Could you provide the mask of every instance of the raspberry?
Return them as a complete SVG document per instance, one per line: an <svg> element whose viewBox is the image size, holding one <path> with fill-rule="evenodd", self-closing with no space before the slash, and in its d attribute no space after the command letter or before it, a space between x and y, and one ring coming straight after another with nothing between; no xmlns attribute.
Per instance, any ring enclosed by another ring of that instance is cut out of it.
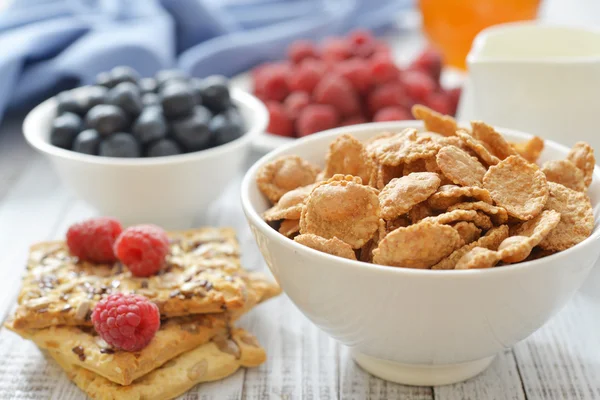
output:
<svg viewBox="0 0 600 400"><path fill-rule="evenodd" d="M426 100L424 104L430 108L442 114L449 115L451 114L452 108L449 97L445 94L440 92L431 93Z"/></svg>
<svg viewBox="0 0 600 400"><path fill-rule="evenodd" d="M391 82L386 84L385 84L378 87L368 95L367 102L369 112L374 115L379 110L388 106L392 106L409 107L410 102L406 95L404 88L400 82Z"/></svg>
<svg viewBox="0 0 600 400"><path fill-rule="evenodd" d="M130 227L123 231L114 244L114 251L119 260L128 267L134 276L141 277L146 277L154 274L159 271L164 264L166 256L169 252L169 240L164 230L158 226L152 225L139 225Z"/></svg>
<svg viewBox="0 0 600 400"><path fill-rule="evenodd" d="M113 251L113 246L115 241L122 231L122 227L119 221L115 219L106 217L99 217L86 220L72 225L68 230L66 237L67 245L71 253L81 260L99 263L111 263L116 261L116 257Z"/></svg>
<svg viewBox="0 0 600 400"><path fill-rule="evenodd" d="M450 89L445 91L446 94L449 100L450 108L449 107L450 112L449 115L456 115L457 110L460 99L461 93L462 91L460 87L455 87L457 88Z"/></svg>
<svg viewBox="0 0 600 400"><path fill-rule="evenodd" d="M328 104L332 106L343 116L349 116L357 114L360 109L360 104L359 99L352 86L346 78L333 74L331 74L324 77L315 88L313 94L315 101L321 104Z"/></svg>
<svg viewBox="0 0 600 400"><path fill-rule="evenodd" d="M380 84L388 82L395 81L399 78L399 70L392 59L391 55L387 55L382 53L378 53L373 56L370 60L370 70L372 77L373 81Z"/></svg>
<svg viewBox="0 0 600 400"><path fill-rule="evenodd" d="M425 72L431 76L437 84L439 82L442 69L442 58L441 54L437 51L431 48L429 48L421 53L414 61L410 64L409 69L417 69Z"/></svg>
<svg viewBox="0 0 600 400"><path fill-rule="evenodd" d="M281 136L292 137L294 136L294 129L293 122L287 114L285 109L283 105L279 103L271 101L267 101L265 104L269 113L269 124L266 130L270 133Z"/></svg>
<svg viewBox="0 0 600 400"><path fill-rule="evenodd" d="M305 92L301 91L297 91L290 94L285 100L283 105L284 105L287 114L290 118L295 119L297 118L301 110L309 104L310 104L310 96Z"/></svg>
<svg viewBox="0 0 600 400"><path fill-rule="evenodd" d="M289 78L288 84L291 91L304 91L312 95L314 88L322 78L325 73L326 67L324 63L320 61L309 59L302 62L295 70L294 72Z"/></svg>
<svg viewBox="0 0 600 400"><path fill-rule="evenodd" d="M374 116L373 121L376 122L392 121L411 120L412 116L410 112L403 108L395 106L391 106L380 109Z"/></svg>
<svg viewBox="0 0 600 400"><path fill-rule="evenodd" d="M92 313L92 321L95 329L101 338L114 348L131 352L139 351L149 344L160 326L160 314L157 306L146 298L139 295L120 293L115 293L98 302Z"/></svg>
<svg viewBox="0 0 600 400"><path fill-rule="evenodd" d="M339 118L335 108L329 105L319 104L312 104L305 107L301 112L296 123L298 135L301 137L309 135L318 132L336 127Z"/></svg>
<svg viewBox="0 0 600 400"><path fill-rule="evenodd" d="M376 42L373 36L369 31L361 29L357 29L349 34L348 39L351 43L354 55L358 57L367 58L371 56L375 50L375 46Z"/></svg>
<svg viewBox="0 0 600 400"><path fill-rule="evenodd" d="M277 63L263 68L263 70L258 73L255 79L255 92L262 98L268 100L283 101L290 91L289 88L288 81L291 74L291 69L289 65L285 63Z"/></svg>
<svg viewBox="0 0 600 400"><path fill-rule="evenodd" d="M376 41L374 45L374 52L373 56L380 55L388 57L392 57L392 52L391 48L386 44L388 43Z"/></svg>
<svg viewBox="0 0 600 400"><path fill-rule="evenodd" d="M358 93L363 94L367 93L371 86L372 80L369 67L367 61L360 59L355 58L343 61L337 64L334 71L349 81L352 86Z"/></svg>
<svg viewBox="0 0 600 400"><path fill-rule="evenodd" d="M360 115L356 115L356 116L349 117L343 120L339 125L340 126L347 126L360 124L367 123L368 121L364 116Z"/></svg>
<svg viewBox="0 0 600 400"><path fill-rule="evenodd" d="M353 55L353 50L352 46L350 42L344 38L332 37L325 40L322 45L321 50L322 58L325 60L336 61L340 61L349 58Z"/></svg>
<svg viewBox="0 0 600 400"><path fill-rule="evenodd" d="M288 49L288 57L293 64L298 64L305 59L310 58L319 58L317 50L313 44L313 43L307 40L297 40L290 45Z"/></svg>
<svg viewBox="0 0 600 400"><path fill-rule="evenodd" d="M401 79L407 94L411 100L417 103L423 103L427 97L436 90L436 84L430 76L424 72L419 70L407 70L402 75Z"/></svg>

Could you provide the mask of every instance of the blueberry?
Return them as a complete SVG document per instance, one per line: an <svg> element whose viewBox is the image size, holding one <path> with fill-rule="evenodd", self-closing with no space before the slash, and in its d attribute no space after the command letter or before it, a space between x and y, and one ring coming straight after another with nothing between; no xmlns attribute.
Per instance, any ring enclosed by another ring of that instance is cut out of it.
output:
<svg viewBox="0 0 600 400"><path fill-rule="evenodd" d="M86 112L83 110L81 102L77 98L72 91L63 91L56 96L57 103L57 111L59 115L66 112L77 114L81 115Z"/></svg>
<svg viewBox="0 0 600 400"><path fill-rule="evenodd" d="M206 78L202 81L203 86L201 90L202 104L210 109L212 112L217 113L223 112L231 106L231 102L227 79L224 77L215 75Z"/></svg>
<svg viewBox="0 0 600 400"><path fill-rule="evenodd" d="M118 106L131 115L136 117L141 112L143 107L139 88L136 84L129 82L123 82L108 91L107 97L107 102L116 106Z"/></svg>
<svg viewBox="0 0 600 400"><path fill-rule="evenodd" d="M193 94L196 105L202 105L202 94L204 87L203 81L201 79L197 78L192 78L189 84Z"/></svg>
<svg viewBox="0 0 600 400"><path fill-rule="evenodd" d="M98 155L98 148L101 141L101 137L97 131L93 129L88 129L79 133L75 138L73 144L72 150L76 152L93 155Z"/></svg>
<svg viewBox="0 0 600 400"><path fill-rule="evenodd" d="M100 72L96 77L96 84L107 88L111 88L115 86L116 84L111 75L110 72Z"/></svg>
<svg viewBox="0 0 600 400"><path fill-rule="evenodd" d="M142 78L138 83L140 89L142 93L142 94L151 93L156 93L158 88L158 86L157 81L153 78Z"/></svg>
<svg viewBox="0 0 600 400"><path fill-rule="evenodd" d="M52 122L50 137L50 143L55 146L67 149L71 149L73 141L82 128L82 120L78 115L70 112L66 112L55 118Z"/></svg>
<svg viewBox="0 0 600 400"><path fill-rule="evenodd" d="M88 112L91 108L97 105L102 104L106 101L106 98L108 90L106 87L95 85L96 86L85 87L80 100L81 107L84 114Z"/></svg>
<svg viewBox="0 0 600 400"><path fill-rule="evenodd" d="M240 137L244 134L244 123L242 117L236 109L230 107L230 109L213 117L209 125L209 127L214 137L216 145L224 144L232 141Z"/></svg>
<svg viewBox="0 0 600 400"><path fill-rule="evenodd" d="M204 107L196 105L191 116L173 122L172 127L172 132L175 139L188 151L195 151L204 149L209 147L212 140L212 136L209 125L212 115L210 111Z"/></svg>
<svg viewBox="0 0 600 400"><path fill-rule="evenodd" d="M161 104L163 108L164 114L167 118L176 118L185 116L191 114L195 104L193 95L188 85L180 82L173 82L166 85L160 92Z"/></svg>
<svg viewBox="0 0 600 400"><path fill-rule="evenodd" d="M122 109L116 106L107 104L103 104L92 107L86 116L86 125L90 128L92 128L98 131L100 135L107 136L111 134L122 130L127 127L128 121L126 114Z"/></svg>
<svg viewBox="0 0 600 400"><path fill-rule="evenodd" d="M183 153L180 147L175 141L168 139L161 139L151 144L148 148L146 154L147 157L157 157L175 155Z"/></svg>
<svg viewBox="0 0 600 400"><path fill-rule="evenodd" d="M158 85L158 87L162 87L169 83L179 82L182 83L187 83L189 79L189 75L182 70L172 69L165 69L167 70L162 70L157 73L155 77Z"/></svg>
<svg viewBox="0 0 600 400"><path fill-rule="evenodd" d="M101 142L100 145L99 155L107 157L124 157L131 158L140 157L141 153L140 145L132 135L127 133L120 132L112 135Z"/></svg>
<svg viewBox="0 0 600 400"><path fill-rule="evenodd" d="M161 101L160 103L160 98L157 94L153 93L146 93L142 95L142 103L144 107L153 106L159 106L160 108Z"/></svg>
<svg viewBox="0 0 600 400"><path fill-rule="evenodd" d="M110 75L113 81L115 86L120 83L126 82L137 83L140 78L140 74L132 68L128 66L117 66L110 71Z"/></svg>
<svg viewBox="0 0 600 400"><path fill-rule="evenodd" d="M168 129L167 123L160 109L156 107L151 107L149 108L145 108L133 125L132 129L133 133L137 140L144 144L146 144L156 140L164 138L166 136Z"/></svg>

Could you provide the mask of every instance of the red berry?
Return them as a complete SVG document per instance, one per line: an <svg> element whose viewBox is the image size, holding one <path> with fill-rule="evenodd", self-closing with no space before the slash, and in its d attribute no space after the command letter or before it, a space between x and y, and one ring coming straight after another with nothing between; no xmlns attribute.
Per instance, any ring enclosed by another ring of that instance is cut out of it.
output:
<svg viewBox="0 0 600 400"><path fill-rule="evenodd" d="M360 124L367 123L368 121L364 116L360 115L356 115L356 116L349 117L343 120L339 125L340 126L347 126Z"/></svg>
<svg viewBox="0 0 600 400"><path fill-rule="evenodd" d="M290 45L288 49L288 57L293 64L298 64L305 59L310 58L319 58L317 50L312 42L307 40L297 40Z"/></svg>
<svg viewBox="0 0 600 400"><path fill-rule="evenodd" d="M315 88L313 96L316 102L322 104L328 104L332 106L343 116L349 116L357 114L360 110L360 102L357 94L348 80L340 76L333 74L331 74L324 77Z"/></svg>
<svg viewBox="0 0 600 400"><path fill-rule="evenodd" d="M400 82L390 82L376 88L368 95L367 104L369 112L373 115L379 110L388 106L395 106L406 107L410 106L410 101L407 97L404 88Z"/></svg>
<svg viewBox="0 0 600 400"><path fill-rule="evenodd" d="M165 263L166 256L169 252L169 240L164 230L158 226L152 225L138 225L130 227L123 231L114 244L114 251L119 260L126 265L134 276L141 277L151 276L159 271Z"/></svg>
<svg viewBox="0 0 600 400"><path fill-rule="evenodd" d="M380 109L374 116L373 121L376 122L392 121L411 120L412 116L410 112L403 108L395 106L391 106Z"/></svg>
<svg viewBox="0 0 600 400"><path fill-rule="evenodd" d="M325 60L341 61L351 57L353 54L353 49L351 43L347 40L343 38L334 37L325 39L321 47L321 51L322 57Z"/></svg>
<svg viewBox="0 0 600 400"><path fill-rule="evenodd" d="M86 220L75 224L70 227L66 235L66 241L70 252L81 260L99 263L111 263L116 261L116 257L113 251L113 246L115 241L122 231L122 227L119 221L115 219L107 217L99 217Z"/></svg>
<svg viewBox="0 0 600 400"><path fill-rule="evenodd" d="M292 119L288 116L284 107L282 104L273 101L269 101L265 103L265 104L269 113L269 123L267 130L269 133L281 136L292 137L294 136L294 128Z"/></svg>
<svg viewBox="0 0 600 400"><path fill-rule="evenodd" d="M368 62L362 59L352 58L338 63L334 71L349 81L353 88L360 94L364 94L368 92L371 87L372 81Z"/></svg>
<svg viewBox="0 0 600 400"><path fill-rule="evenodd" d="M455 87L457 88L450 89L445 92L449 100L450 107L450 111L449 115L456 115L457 110L462 90L461 87Z"/></svg>
<svg viewBox="0 0 600 400"><path fill-rule="evenodd" d="M357 29L349 34L348 39L352 46L354 55L358 57L367 58L371 56L375 50L376 41L373 36L369 31L361 29Z"/></svg>
<svg viewBox="0 0 600 400"><path fill-rule="evenodd" d="M387 43L383 42L376 41L374 45L374 52L373 56L378 55L386 56L387 57L391 57L393 56L391 48L389 47Z"/></svg>
<svg viewBox="0 0 600 400"><path fill-rule="evenodd" d="M255 81L255 93L261 97L267 100L283 101L290 91L288 81L291 74L291 69L289 65L285 63L280 63L276 64L272 64L257 74Z"/></svg>
<svg viewBox="0 0 600 400"><path fill-rule="evenodd" d="M301 137L309 135L318 132L336 127L339 118L335 109L331 105L317 104L312 104L305 107L301 112L296 123L298 134Z"/></svg>
<svg viewBox="0 0 600 400"><path fill-rule="evenodd" d="M283 104L287 113L290 118L295 119L297 118L301 110L309 104L310 104L310 96L305 92L301 91L297 91L290 94L285 100Z"/></svg>
<svg viewBox="0 0 600 400"><path fill-rule="evenodd" d="M426 100L424 104L430 108L442 114L447 115L451 115L452 107L450 102L450 98L445 94L440 92L431 93Z"/></svg>
<svg viewBox="0 0 600 400"><path fill-rule="evenodd" d="M439 82L442 69L442 58L441 54L437 51L431 48L429 48L421 53L414 61L410 64L409 69L416 69L424 71L432 77L437 84Z"/></svg>
<svg viewBox="0 0 600 400"><path fill-rule="evenodd" d="M307 59L302 62L294 71L289 78L288 84L291 91L305 91L311 95L315 87L325 74L326 67L324 63L317 60Z"/></svg>
<svg viewBox="0 0 600 400"><path fill-rule="evenodd" d="M99 301L94 308L92 315L92 321L95 329L99 336L111 346L116 349L132 352L139 351L148 345L160 327L160 315L157 305L140 295L120 293L115 293Z"/></svg>
<svg viewBox="0 0 600 400"><path fill-rule="evenodd" d="M414 103L423 103L427 97L436 90L437 85L429 75L422 71L418 70L408 70L403 72L401 79L407 94Z"/></svg>
<svg viewBox="0 0 600 400"><path fill-rule="evenodd" d="M395 64L391 56L382 53L378 53L373 56L370 60L370 71L372 76L372 80L376 83L380 84L395 81L399 78L400 72L398 68Z"/></svg>

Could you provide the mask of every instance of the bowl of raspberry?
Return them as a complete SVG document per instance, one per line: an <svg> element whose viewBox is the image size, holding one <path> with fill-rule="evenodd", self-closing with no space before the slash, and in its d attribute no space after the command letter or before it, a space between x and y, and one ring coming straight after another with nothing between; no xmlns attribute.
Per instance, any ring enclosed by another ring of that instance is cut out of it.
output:
<svg viewBox="0 0 600 400"><path fill-rule="evenodd" d="M178 70L164 70L149 78L143 78L129 67L117 67L99 75L95 85L81 87L63 92L34 108L24 120L23 131L28 143L49 158L65 185L102 214L117 217L127 225L148 222L171 228L188 228L210 203L218 198L225 188L240 173L254 137L265 130L268 123L268 113L263 103L252 95L236 88L231 88L224 77L193 78Z"/></svg>

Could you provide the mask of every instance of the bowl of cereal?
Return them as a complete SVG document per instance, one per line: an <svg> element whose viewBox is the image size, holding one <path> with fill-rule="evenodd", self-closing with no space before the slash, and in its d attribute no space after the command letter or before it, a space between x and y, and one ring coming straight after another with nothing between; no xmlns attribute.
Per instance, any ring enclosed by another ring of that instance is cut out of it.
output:
<svg viewBox="0 0 600 400"><path fill-rule="evenodd" d="M369 124L335 129L294 143L269 154L257 162L247 174L242 184L242 203L254 237L273 274L296 306L319 328L351 349L355 361L369 372L384 379L411 385L442 385L465 380L485 370L497 354L529 336L560 310L583 283L600 254L600 229L595 221L600 215L600 173L594 167L593 150L582 142L572 149L519 132L492 127L479 121L466 128L458 128L454 120L417 106L415 116L424 120Z"/></svg>

